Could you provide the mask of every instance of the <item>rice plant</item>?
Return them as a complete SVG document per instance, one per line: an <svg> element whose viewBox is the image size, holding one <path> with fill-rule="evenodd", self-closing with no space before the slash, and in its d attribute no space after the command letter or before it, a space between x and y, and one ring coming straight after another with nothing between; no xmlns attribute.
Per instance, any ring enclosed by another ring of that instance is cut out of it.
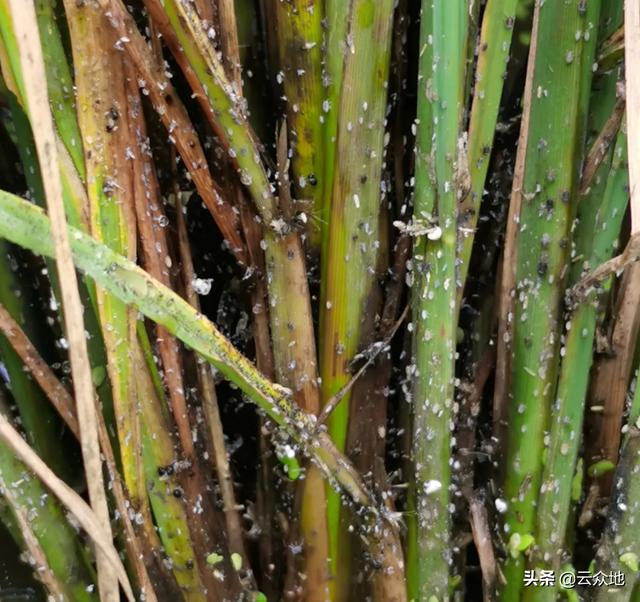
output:
<svg viewBox="0 0 640 602"><path fill-rule="evenodd" d="M577 600L638 600L640 499L640 264L640 4L633 0L0 0L0 535L0 600L407 602Z"/></svg>

